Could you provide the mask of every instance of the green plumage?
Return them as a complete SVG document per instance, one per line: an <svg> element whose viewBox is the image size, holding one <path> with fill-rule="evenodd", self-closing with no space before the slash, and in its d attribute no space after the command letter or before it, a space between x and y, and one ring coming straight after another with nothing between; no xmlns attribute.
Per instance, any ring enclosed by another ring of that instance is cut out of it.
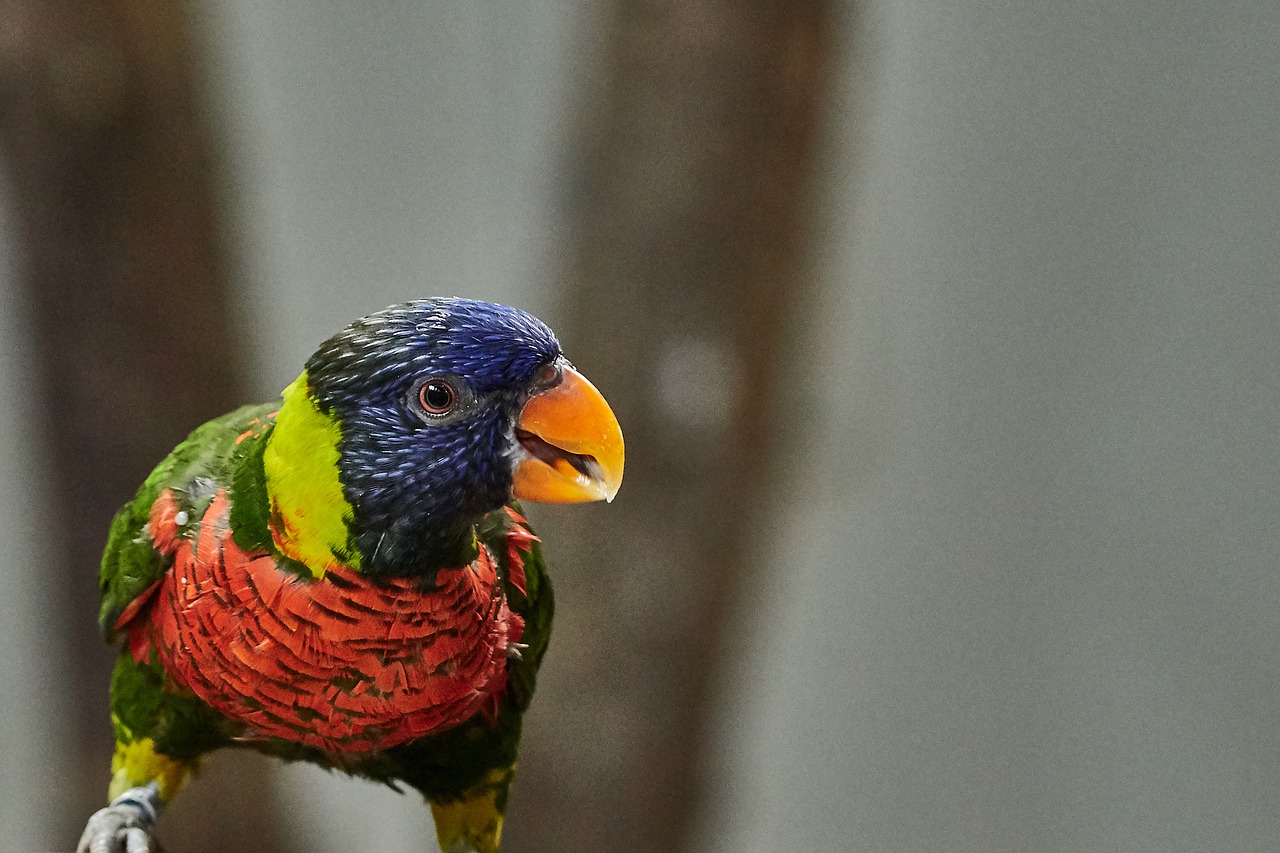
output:
<svg viewBox="0 0 1280 853"><path fill-rule="evenodd" d="M171 489L184 498L194 519L207 507L218 485L231 486L236 496L233 524L237 537L253 543L253 551L270 547L270 534L267 524L267 501L262 472L261 454L266 441L235 442L256 421L263 424L279 404L248 405L198 427L149 474L132 501L120 509L112 522L100 569L101 606L98 620L107 639L115 639L114 625L123 610L166 572L173 558L157 553L145 528L151 509L162 490Z"/></svg>

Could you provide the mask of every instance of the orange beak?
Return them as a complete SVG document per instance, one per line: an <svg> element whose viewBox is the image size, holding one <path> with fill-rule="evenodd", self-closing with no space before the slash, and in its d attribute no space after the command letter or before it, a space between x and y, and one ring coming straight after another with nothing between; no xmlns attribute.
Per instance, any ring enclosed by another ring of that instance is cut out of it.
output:
<svg viewBox="0 0 1280 853"><path fill-rule="evenodd" d="M613 499L621 485L624 463L624 444L620 427L610 407L598 390L577 371L566 366L558 384L530 398L522 410L517 426L517 437L524 453L517 466L514 477L514 494L516 498L535 502L566 503Z"/></svg>

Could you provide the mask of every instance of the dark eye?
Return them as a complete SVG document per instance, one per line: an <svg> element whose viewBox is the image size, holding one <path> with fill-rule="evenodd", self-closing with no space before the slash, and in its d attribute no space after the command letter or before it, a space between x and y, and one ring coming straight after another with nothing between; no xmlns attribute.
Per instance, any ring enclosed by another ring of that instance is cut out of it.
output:
<svg viewBox="0 0 1280 853"><path fill-rule="evenodd" d="M453 410L457 403L458 397L456 391L450 383L442 380L431 380L421 386L418 396L420 405L424 412L431 415L438 416L444 415Z"/></svg>

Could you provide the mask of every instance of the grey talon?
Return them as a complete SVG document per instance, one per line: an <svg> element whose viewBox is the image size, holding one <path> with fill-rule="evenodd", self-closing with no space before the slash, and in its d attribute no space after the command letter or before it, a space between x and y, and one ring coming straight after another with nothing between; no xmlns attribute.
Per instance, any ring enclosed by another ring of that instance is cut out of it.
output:
<svg viewBox="0 0 1280 853"><path fill-rule="evenodd" d="M129 789L91 816L77 846L77 853L151 853L158 849L152 835L160 805L158 786L153 782L146 786Z"/></svg>

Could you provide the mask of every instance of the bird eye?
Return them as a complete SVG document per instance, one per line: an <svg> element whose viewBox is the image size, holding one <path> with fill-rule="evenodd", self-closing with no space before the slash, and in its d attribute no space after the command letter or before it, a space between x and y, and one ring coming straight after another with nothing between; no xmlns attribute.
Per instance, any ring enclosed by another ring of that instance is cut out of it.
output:
<svg viewBox="0 0 1280 853"><path fill-rule="evenodd" d="M418 394L419 403L424 412L430 415L439 416L449 413L457 405L458 396L452 385L442 380L430 380L422 385Z"/></svg>
<svg viewBox="0 0 1280 853"><path fill-rule="evenodd" d="M538 369L534 376L534 387L541 389L548 389L557 385L563 380L563 373L559 360L555 363L545 365Z"/></svg>

